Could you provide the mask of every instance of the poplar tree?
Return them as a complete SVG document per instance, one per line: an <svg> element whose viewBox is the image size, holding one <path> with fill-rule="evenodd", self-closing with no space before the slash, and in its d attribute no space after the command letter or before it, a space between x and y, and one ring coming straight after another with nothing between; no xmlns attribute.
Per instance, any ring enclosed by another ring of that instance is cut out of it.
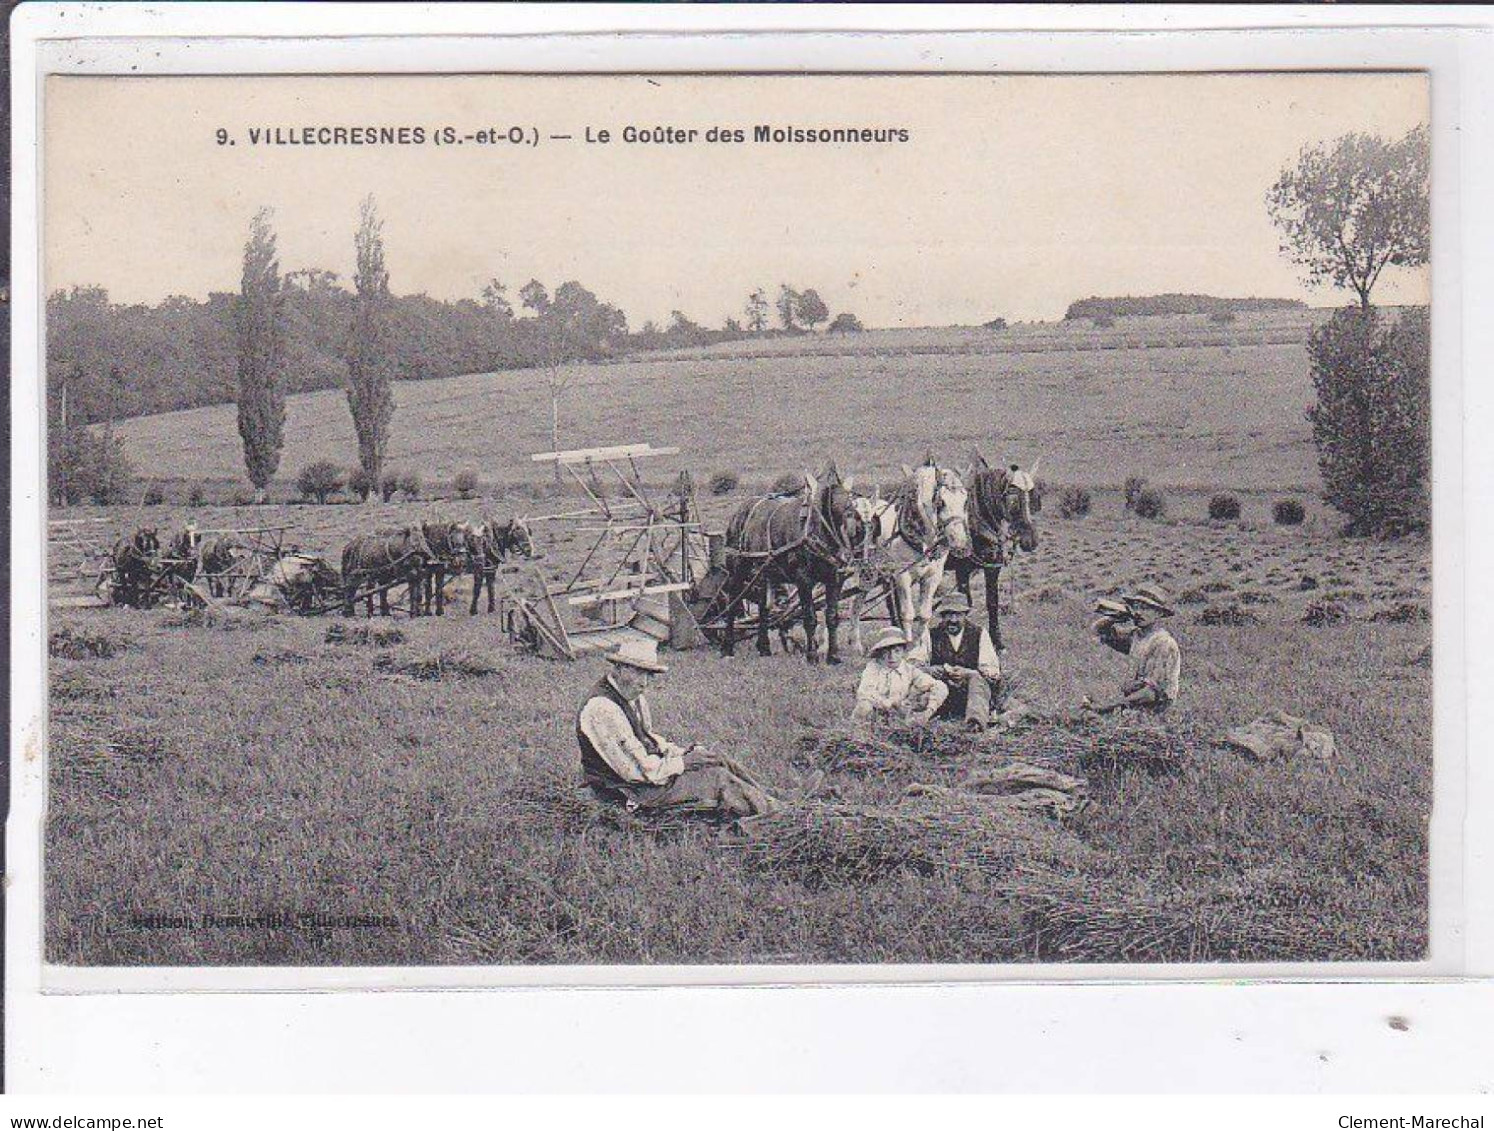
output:
<svg viewBox="0 0 1494 1131"><path fill-rule="evenodd" d="M264 502L266 488L278 468L283 446L285 406L282 378L285 358L285 333L282 285L270 209L262 208L253 217L244 249L241 289L235 308L237 334L237 416L247 473L256 491L256 502Z"/></svg>
<svg viewBox="0 0 1494 1131"><path fill-rule="evenodd" d="M360 222L355 237L356 266L354 278L355 292L353 317L347 345L347 395L358 441L360 466L369 482L379 483L395 407L392 390L393 353L389 341L390 294L382 234L382 226L372 194L360 204ZM369 500L376 500L376 493L370 493Z"/></svg>

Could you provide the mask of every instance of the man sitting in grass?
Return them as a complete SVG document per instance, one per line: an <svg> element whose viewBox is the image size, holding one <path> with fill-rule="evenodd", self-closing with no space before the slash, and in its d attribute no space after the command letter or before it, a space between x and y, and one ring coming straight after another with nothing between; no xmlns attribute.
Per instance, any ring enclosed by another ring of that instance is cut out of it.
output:
<svg viewBox="0 0 1494 1131"><path fill-rule="evenodd" d="M1122 685L1119 699L1096 704L1086 696L1082 705L1087 710L1103 714L1124 709L1138 709L1161 714L1178 697L1180 674L1180 649L1177 641L1159 622L1174 615L1166 593L1159 585L1146 584L1122 598L1123 612L1107 610L1093 627L1102 643L1132 657L1130 678Z"/></svg>
<svg viewBox="0 0 1494 1131"><path fill-rule="evenodd" d="M603 800L650 813L674 810L734 819L768 814L780 806L734 759L708 753L695 744L683 749L653 731L650 708L644 696L652 676L669 670L658 661L656 646L652 640L630 639L605 656L610 668L589 693L576 718L584 782Z"/></svg>
<svg viewBox="0 0 1494 1131"><path fill-rule="evenodd" d="M992 706L999 694L1001 671L998 657L987 630L969 619L971 604L960 592L954 591L940 598L935 608L936 620L909 658L923 666L948 688L948 695L933 716L941 720L962 720L969 729L984 731L990 725Z"/></svg>
<svg viewBox="0 0 1494 1131"><path fill-rule="evenodd" d="M927 723L949 696L949 687L908 660L909 638L898 626L888 626L877 633L867 645L868 660L857 689L855 706L851 717L853 724L863 725L876 720L909 720Z"/></svg>

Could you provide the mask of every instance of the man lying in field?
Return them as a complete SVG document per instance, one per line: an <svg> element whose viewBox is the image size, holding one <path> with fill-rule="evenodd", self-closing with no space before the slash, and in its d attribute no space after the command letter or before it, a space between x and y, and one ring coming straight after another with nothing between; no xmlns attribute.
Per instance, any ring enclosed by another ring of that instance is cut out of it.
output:
<svg viewBox="0 0 1494 1131"><path fill-rule="evenodd" d="M1161 624L1161 619L1175 615L1166 593L1158 585L1146 584L1122 598L1119 608L1105 607L1092 628L1102 643L1132 658L1130 678L1122 685L1120 699L1096 704L1086 697L1082 705L1085 709L1100 713L1135 708L1161 714L1178 697L1180 677L1180 649L1176 640Z"/></svg>
<svg viewBox="0 0 1494 1131"><path fill-rule="evenodd" d="M649 705L644 696L652 676L669 670L659 662L653 641L628 640L606 656L610 668L589 693L578 714L577 727L583 777L587 785L603 800L645 812L679 811L732 819L774 812L780 805L739 764L727 757L707 753L695 744L682 749L653 730Z"/></svg>
<svg viewBox="0 0 1494 1131"><path fill-rule="evenodd" d="M901 628L891 624L876 634L867 646L868 660L857 689L856 703L851 717L853 724L865 724L875 720L908 720L928 722L950 695L948 686L912 663L908 657L910 641Z"/></svg>

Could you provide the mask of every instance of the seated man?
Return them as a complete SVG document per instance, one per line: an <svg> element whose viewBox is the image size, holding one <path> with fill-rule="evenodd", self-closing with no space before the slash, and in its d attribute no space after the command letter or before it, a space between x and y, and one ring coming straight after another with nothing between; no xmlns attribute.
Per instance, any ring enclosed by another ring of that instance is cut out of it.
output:
<svg viewBox="0 0 1494 1131"><path fill-rule="evenodd" d="M879 631L867 645L868 660L857 689L855 706L851 717L853 723L865 723L875 720L909 719L927 723L950 694L946 685L908 661L909 639L900 627L890 626Z"/></svg>
<svg viewBox="0 0 1494 1131"><path fill-rule="evenodd" d="M909 656L914 662L923 665L949 688L949 693L934 717L943 720L963 720L969 728L984 731L990 724L992 705L999 698L1001 671L998 657L987 630L968 619L972 604L960 592L954 591L940 598L935 608L936 620L924 638Z"/></svg>
<svg viewBox="0 0 1494 1131"><path fill-rule="evenodd" d="M1119 699L1097 704L1085 697L1084 708L1101 714L1123 709L1139 709L1161 714L1178 696L1180 676L1180 649L1176 640L1160 623L1161 619L1174 615L1166 593L1159 586L1147 584L1122 598L1123 614L1106 608L1094 627L1101 641L1111 648L1129 655L1132 661L1130 677L1122 686Z"/></svg>
<svg viewBox="0 0 1494 1131"><path fill-rule="evenodd" d="M669 670L657 660L656 646L650 640L627 640L605 657L610 669L591 690L578 713L577 728L583 776L587 785L603 800L625 804L630 810L659 811L675 809L735 818L762 815L779 809L779 804L731 758L708 754L696 744L684 749L653 731L650 708L644 696L652 676Z"/></svg>

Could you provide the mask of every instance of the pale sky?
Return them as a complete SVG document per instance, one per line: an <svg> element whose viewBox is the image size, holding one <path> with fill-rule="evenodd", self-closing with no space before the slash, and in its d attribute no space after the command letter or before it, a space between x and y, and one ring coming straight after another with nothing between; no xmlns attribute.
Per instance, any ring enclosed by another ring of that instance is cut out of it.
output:
<svg viewBox="0 0 1494 1131"><path fill-rule="evenodd" d="M869 326L972 324L992 319L1055 319L1077 297L1174 291L1301 298L1318 305L1346 302L1348 295L1302 287L1265 212L1264 193L1303 146L1356 130L1394 138L1429 118L1429 84L1423 75L1282 74L1183 76L558 77L528 76L48 78L44 137L46 289L99 284L124 303L237 289L248 220L260 205L273 207L283 270L320 266L350 278L359 199L372 191L382 214L392 289L447 299L476 296L493 275L515 292L533 276L550 287L573 278L625 310L634 329L677 308L710 326L737 315L752 288L816 287L833 312L852 310ZM402 147L252 146L250 127L422 126L427 143ZM906 128L903 144L754 145L751 131L757 126ZM432 145L435 129L450 124L462 134L515 124L538 129L539 146ZM1386 273L1375 294L1384 303L1427 301L1426 272ZM695 145L643 145L620 141L626 125L700 129ZM747 144L706 144L711 125L745 129ZM612 144L585 144L586 129L612 131ZM220 127L236 144L217 144Z"/></svg>

